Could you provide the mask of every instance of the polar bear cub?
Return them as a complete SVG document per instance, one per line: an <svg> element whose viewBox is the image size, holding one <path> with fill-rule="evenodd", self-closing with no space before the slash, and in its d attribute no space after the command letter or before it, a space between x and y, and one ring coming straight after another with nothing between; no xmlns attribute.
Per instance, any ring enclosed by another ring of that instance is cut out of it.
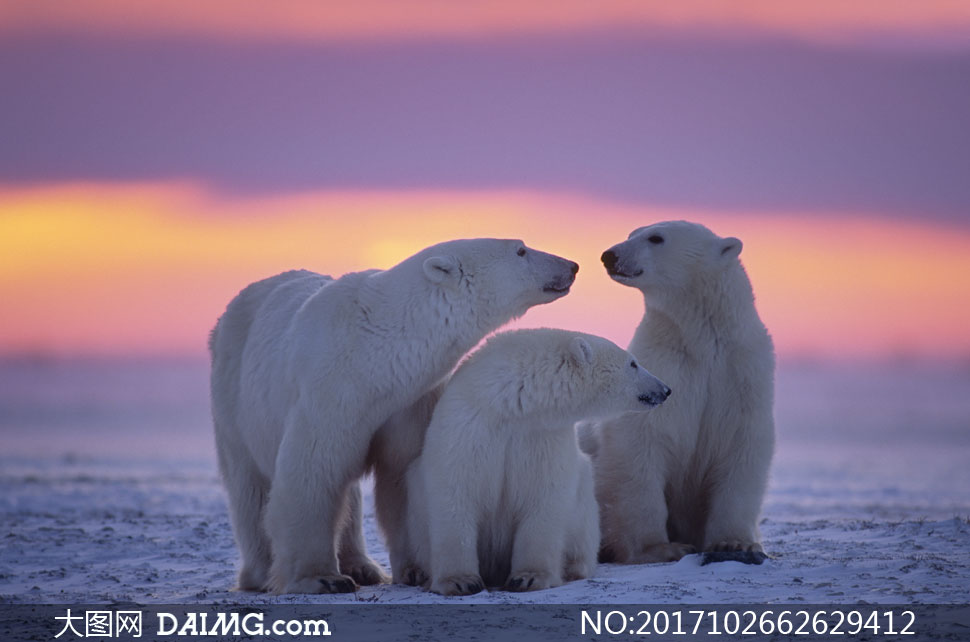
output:
<svg viewBox="0 0 970 642"><path fill-rule="evenodd" d="M417 488L410 507L409 524L418 567L430 572L430 590L447 595L471 594L493 585L517 591L544 589L589 576L595 568L599 538L598 517L590 460L579 451L573 425L579 418L648 409L665 401L671 390L639 365L630 353L601 337L553 329L534 329L502 333L493 337L454 372L434 410L422 453L409 471L409 483Z"/></svg>
<svg viewBox="0 0 970 642"><path fill-rule="evenodd" d="M336 279L302 270L284 273L247 286L229 305L210 336L212 406L219 463L229 497L231 523L242 558L238 588L289 593L345 592L386 579L382 571L365 553L358 479L367 469L370 444L383 429L395 430L393 418L430 392L485 335L534 306L558 299L568 292L579 266L573 262L526 247L518 240L468 239L443 243L427 248L389 269L352 273Z"/></svg>
<svg viewBox="0 0 970 642"><path fill-rule="evenodd" d="M647 308L629 349L678 392L670 401L653 413L629 414L598 424L593 445L585 434L584 444L594 455L596 489L602 516L602 561L633 563L672 561L696 549L711 552L732 552L743 561L759 562L764 559L757 526L774 446L773 399L774 355L771 339L755 308L751 284L739 260L742 244L737 238L721 238L700 224L678 221L660 223L635 230L628 239L606 250L601 257L608 273L616 282L641 291Z"/></svg>

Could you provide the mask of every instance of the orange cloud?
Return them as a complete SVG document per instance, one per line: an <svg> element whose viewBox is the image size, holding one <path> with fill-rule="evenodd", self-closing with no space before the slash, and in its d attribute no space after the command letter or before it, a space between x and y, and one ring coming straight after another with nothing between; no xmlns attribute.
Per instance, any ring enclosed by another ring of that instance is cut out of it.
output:
<svg viewBox="0 0 970 642"><path fill-rule="evenodd" d="M961 0L854 0L818 0L811 2L779 2L775 0L696 0L692 2L666 2L562 0L526 3L508 0L479 3L453 2L449 0L420 0L413 2L387 2L383 0L359 0L347 3L294 0L284 3L211 0L204 2L181 0L130 2L123 0L77 0L55 3L17 0L0 4L0 29L11 31L45 29L131 35L164 33L216 37L308 39L313 40L430 37L470 37L522 33L558 33L643 26L667 28L696 27L730 31L750 29L814 38L850 38L857 33L900 34L965 31L970 23L970 6Z"/></svg>
<svg viewBox="0 0 970 642"><path fill-rule="evenodd" d="M320 192L262 199L228 200L188 184L78 185L0 191L0 352L36 351L61 354L203 354L208 330L234 294L250 281L298 266L336 275L363 268L388 267L425 246L451 238L483 236L523 238L529 245L577 260L582 267L574 291L565 299L530 311L517 325L548 325L594 332L626 345L643 311L639 293L610 281L599 263L599 254L636 227L663 219L686 218L705 223L721 235L737 235L746 242L742 257L754 283L759 309L782 355L878 357L903 353L936 357L970 353L970 233L961 229L849 216L752 216L635 208L570 196L515 192Z"/></svg>

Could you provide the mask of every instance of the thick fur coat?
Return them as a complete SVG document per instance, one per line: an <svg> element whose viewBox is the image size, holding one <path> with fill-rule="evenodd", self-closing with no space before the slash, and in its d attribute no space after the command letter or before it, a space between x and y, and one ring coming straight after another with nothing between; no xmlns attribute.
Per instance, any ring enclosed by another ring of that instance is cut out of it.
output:
<svg viewBox="0 0 970 642"><path fill-rule="evenodd" d="M584 429L584 447L594 454L597 495L601 511L603 560L630 563L670 561L695 550L762 552L758 521L774 447L773 399L774 355L772 342L755 309L751 284L738 258L742 245L737 238L720 238L701 225L681 221L660 223L633 231L628 240L605 251L602 259L610 276L618 283L641 290L647 309L630 345L630 351L676 391L669 401L653 412L620 416Z"/></svg>
<svg viewBox="0 0 970 642"><path fill-rule="evenodd" d="M228 496L233 529L242 557L238 588L293 593L345 592L386 579L380 568L367 556L362 535L359 478L382 450L370 448L377 434L394 430L395 419L425 397L484 336L534 305L551 302L567 293L578 267L574 262L528 248L515 240L473 239L446 242L427 248L390 269L352 273L336 279L305 271L287 272L250 285L233 300L211 334L211 391L217 453Z"/></svg>
<svg viewBox="0 0 970 642"><path fill-rule="evenodd" d="M493 337L455 372L435 407L422 452L407 475L412 498L408 518L413 570L408 579L418 583L429 578L430 590L447 595L470 594L489 586L502 586L511 590L538 590L593 574L599 540L598 518L590 460L579 449L573 424L581 418L650 408L661 403L671 393L665 384L638 365L631 354L603 338L560 330L540 329L502 333Z"/></svg>

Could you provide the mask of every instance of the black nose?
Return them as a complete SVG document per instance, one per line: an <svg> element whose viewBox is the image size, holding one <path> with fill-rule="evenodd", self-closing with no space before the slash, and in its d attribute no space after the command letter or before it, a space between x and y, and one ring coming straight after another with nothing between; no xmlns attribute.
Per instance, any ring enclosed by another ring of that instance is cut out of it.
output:
<svg viewBox="0 0 970 642"><path fill-rule="evenodd" d="M611 250L606 250L601 256L601 260L608 271L612 271L614 268L618 258L616 254Z"/></svg>
<svg viewBox="0 0 970 642"><path fill-rule="evenodd" d="M664 399L666 399L671 395L672 391L668 386L664 385L663 390L663 395Z"/></svg>
<svg viewBox="0 0 970 642"><path fill-rule="evenodd" d="M570 268L573 275L577 274L579 270L579 266L576 262L571 262L571 266Z"/></svg>

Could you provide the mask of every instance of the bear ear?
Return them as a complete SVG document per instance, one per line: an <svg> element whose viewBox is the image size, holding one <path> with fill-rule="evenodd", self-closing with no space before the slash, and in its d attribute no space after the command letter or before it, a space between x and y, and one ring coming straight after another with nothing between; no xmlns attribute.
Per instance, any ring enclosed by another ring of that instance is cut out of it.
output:
<svg viewBox="0 0 970 642"><path fill-rule="evenodd" d="M452 279L457 279L460 271L460 265L455 257L447 256L432 256L424 261L423 266L423 270L426 277L433 283L439 284Z"/></svg>
<svg viewBox="0 0 970 642"><path fill-rule="evenodd" d="M571 356L577 364L584 367L592 364L593 360L593 350L589 343L582 337L575 337L570 344L570 352Z"/></svg>
<svg viewBox="0 0 970 642"><path fill-rule="evenodd" d="M740 239L733 237L729 237L720 240L718 246L720 259L725 262L738 256L741 252L743 245Z"/></svg>

